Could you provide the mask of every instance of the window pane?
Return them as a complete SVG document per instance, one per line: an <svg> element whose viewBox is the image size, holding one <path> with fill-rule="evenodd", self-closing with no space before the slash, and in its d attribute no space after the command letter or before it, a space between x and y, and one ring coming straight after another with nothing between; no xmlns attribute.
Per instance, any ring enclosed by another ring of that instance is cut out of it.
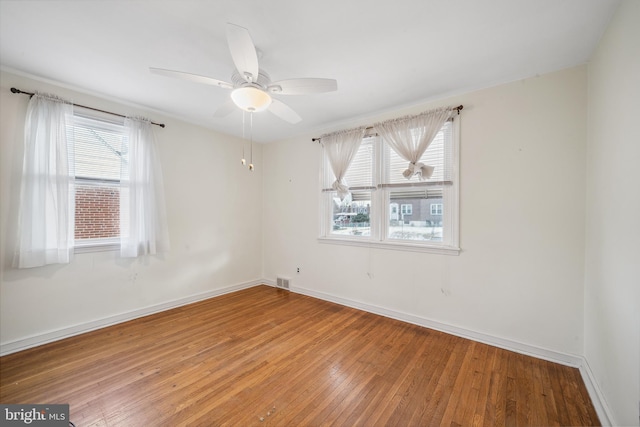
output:
<svg viewBox="0 0 640 427"><path fill-rule="evenodd" d="M442 221L443 216L442 187L431 187L394 189L389 192L388 209L389 214L388 231L388 239L441 242L443 234Z"/></svg>
<svg viewBox="0 0 640 427"><path fill-rule="evenodd" d="M332 219L333 217L331 235L353 236L371 236L370 218L371 196L371 191L355 191L342 202L334 191L332 194Z"/></svg>

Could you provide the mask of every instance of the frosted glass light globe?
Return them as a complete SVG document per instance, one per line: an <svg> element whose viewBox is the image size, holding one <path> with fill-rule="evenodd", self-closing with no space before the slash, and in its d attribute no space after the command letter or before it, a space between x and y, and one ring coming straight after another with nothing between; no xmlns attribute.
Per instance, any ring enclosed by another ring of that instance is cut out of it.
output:
<svg viewBox="0 0 640 427"><path fill-rule="evenodd" d="M262 90L251 86L247 86L232 90L231 97L234 103L240 108L249 112L258 112L266 110L271 104L272 100L269 94Z"/></svg>

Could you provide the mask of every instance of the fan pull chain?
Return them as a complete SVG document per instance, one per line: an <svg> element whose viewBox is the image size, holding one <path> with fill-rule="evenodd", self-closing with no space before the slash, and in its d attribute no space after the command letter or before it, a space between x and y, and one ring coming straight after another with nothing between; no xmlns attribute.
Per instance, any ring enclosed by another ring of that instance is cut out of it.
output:
<svg viewBox="0 0 640 427"><path fill-rule="evenodd" d="M253 127L253 112L250 112L250 159L249 170L252 171L254 170L253 159L253 143L252 139Z"/></svg>
<svg viewBox="0 0 640 427"><path fill-rule="evenodd" d="M243 166L246 165L245 150L245 112L246 111L242 110L242 156L241 163Z"/></svg>

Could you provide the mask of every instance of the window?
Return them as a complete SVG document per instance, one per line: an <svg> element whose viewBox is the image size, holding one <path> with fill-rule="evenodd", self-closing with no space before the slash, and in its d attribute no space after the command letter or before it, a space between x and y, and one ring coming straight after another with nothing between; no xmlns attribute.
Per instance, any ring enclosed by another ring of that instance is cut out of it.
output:
<svg viewBox="0 0 640 427"><path fill-rule="evenodd" d="M323 161L320 242L335 243L458 254L458 119L445 123L419 161L434 168L432 176L422 182L415 177L408 181L403 175L408 163L398 156L381 138L373 136L364 138L357 154L345 176L345 181L350 189L351 194L341 201L331 186L334 178L325 155Z"/></svg>
<svg viewBox="0 0 640 427"><path fill-rule="evenodd" d="M19 268L29 268L52 264L68 264L74 248L120 249L120 257L127 258L156 254L169 251L169 240L164 203L162 176L152 123L146 118L128 117L118 123L74 112L71 104L54 96L35 93L29 102L25 122L24 154L19 212L19 224L14 265ZM121 115L103 112L110 115Z"/></svg>
<svg viewBox="0 0 640 427"><path fill-rule="evenodd" d="M120 236L120 178L122 163L122 152L125 135L123 124L75 114L73 128L73 138L75 177L75 247L99 246L117 244Z"/></svg>

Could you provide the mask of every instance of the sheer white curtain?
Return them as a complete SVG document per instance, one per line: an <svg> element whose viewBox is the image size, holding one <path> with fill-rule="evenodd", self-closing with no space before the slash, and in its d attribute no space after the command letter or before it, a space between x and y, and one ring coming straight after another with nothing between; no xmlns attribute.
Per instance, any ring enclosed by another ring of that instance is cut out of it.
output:
<svg viewBox="0 0 640 427"><path fill-rule="evenodd" d="M337 132L331 134L323 135L321 140L325 148L330 165L336 179L332 185L332 188L337 191L339 197L342 201L349 193L348 183L345 182L344 176L347 171L350 164L357 153L364 135L364 127L355 129Z"/></svg>
<svg viewBox="0 0 640 427"><path fill-rule="evenodd" d="M120 209L121 257L129 257L166 252L169 248L169 238L166 217L162 174L156 146L156 142L151 123L147 119L128 118L124 121L127 136L125 140L126 147L123 151L120 190Z"/></svg>
<svg viewBox="0 0 640 427"><path fill-rule="evenodd" d="M25 122L25 141L19 214L18 237L14 265L19 268L27 268L59 263L69 263L72 254L74 241L74 202L73 141L68 135L72 130L73 108L71 104L53 96L42 94L34 94L29 102Z"/></svg>
<svg viewBox="0 0 640 427"><path fill-rule="evenodd" d="M403 172L403 176L408 179L415 175L421 180L428 179L433 174L434 167L418 162L446 121L451 117L454 110L447 108L440 108L417 115L395 119L375 124L374 129L397 154L409 163L408 168Z"/></svg>

